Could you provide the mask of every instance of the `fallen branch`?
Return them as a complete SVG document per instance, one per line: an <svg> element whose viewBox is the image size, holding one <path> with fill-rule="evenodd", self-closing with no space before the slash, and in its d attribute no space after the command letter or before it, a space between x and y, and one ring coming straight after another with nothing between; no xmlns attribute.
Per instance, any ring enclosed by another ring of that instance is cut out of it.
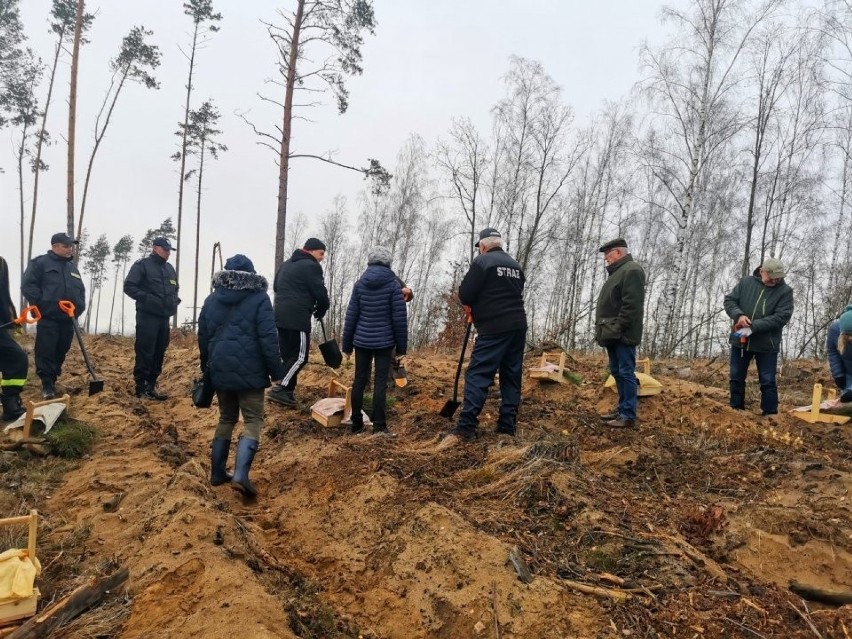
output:
<svg viewBox="0 0 852 639"><path fill-rule="evenodd" d="M624 603L632 598L631 594L618 590L592 586L571 580L561 580L565 585L579 592L603 598L608 598L620 603Z"/></svg>
<svg viewBox="0 0 852 639"><path fill-rule="evenodd" d="M807 600L832 605L844 605L852 603L852 591L834 591L822 589L793 580L789 584L789 590Z"/></svg>
<svg viewBox="0 0 852 639"><path fill-rule="evenodd" d="M813 632L818 639L825 639L824 637L815 626L813 623L809 613L808 613L806 605L804 607L804 611L801 610L791 602L788 602L791 608L806 622L809 627Z"/></svg>
<svg viewBox="0 0 852 639"><path fill-rule="evenodd" d="M28 438L23 438L14 442L8 443L0 444L0 451L5 451L9 452L21 450L25 446L34 444L43 445L47 443L45 439L41 437L30 437Z"/></svg>
<svg viewBox="0 0 852 639"><path fill-rule="evenodd" d="M49 636L51 632L96 604L108 593L127 580L129 573L128 568L122 568L108 577L101 579L93 579L89 583L78 588L70 594L45 610L40 614L32 618L9 635L7 639L41 639Z"/></svg>
<svg viewBox="0 0 852 639"><path fill-rule="evenodd" d="M751 634L759 639L768 639L765 635L728 617L722 617L723 620L728 622Z"/></svg>

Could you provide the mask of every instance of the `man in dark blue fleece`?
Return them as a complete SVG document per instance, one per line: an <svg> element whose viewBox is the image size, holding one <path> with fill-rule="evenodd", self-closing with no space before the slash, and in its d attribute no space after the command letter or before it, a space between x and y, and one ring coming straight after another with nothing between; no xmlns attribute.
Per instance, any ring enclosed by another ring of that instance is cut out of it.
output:
<svg viewBox="0 0 852 639"><path fill-rule="evenodd" d="M459 288L459 299L470 311L478 334L465 375L463 408L456 426L441 443L441 448L474 439L480 413L495 375L499 369L501 400L496 432L515 436L518 407L520 403L523 359L527 326L523 297L525 275L519 263L504 252L501 234L495 228L485 228L480 232L477 246L480 254L474 259Z"/></svg>

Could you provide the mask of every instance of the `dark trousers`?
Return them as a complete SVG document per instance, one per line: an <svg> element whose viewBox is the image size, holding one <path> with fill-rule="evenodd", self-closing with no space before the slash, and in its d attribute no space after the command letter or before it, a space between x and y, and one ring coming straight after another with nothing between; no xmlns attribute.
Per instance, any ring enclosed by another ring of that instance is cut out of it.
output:
<svg viewBox="0 0 852 639"><path fill-rule="evenodd" d="M238 391L216 390L220 416L214 437L218 439L231 440L234 428L239 419L241 412L244 423L244 436L250 439L259 440L264 418L264 390L260 389Z"/></svg>
<svg viewBox="0 0 852 639"><path fill-rule="evenodd" d="M307 332L295 330L278 328L279 347L285 373L281 386L290 391L295 391L298 373L307 364L310 337Z"/></svg>
<svg viewBox="0 0 852 639"><path fill-rule="evenodd" d="M136 312L135 364L133 374L137 387L147 382L154 385L160 375L166 350L170 341L169 324L169 319L144 313Z"/></svg>
<svg viewBox="0 0 852 639"><path fill-rule="evenodd" d="M393 348L379 349L364 349L355 347L355 369L352 393L352 408L353 422L360 422L364 393L369 381L373 360L375 360L375 367L371 421L372 421L374 428L385 428L387 424L386 413L386 392Z"/></svg>
<svg viewBox="0 0 852 639"><path fill-rule="evenodd" d="M618 394L618 402L617 411L620 417L631 420L635 420L637 415L638 399L638 380L635 375L636 355L636 346L630 346L617 342L606 347L609 361L609 369L615 381Z"/></svg>
<svg viewBox="0 0 852 639"><path fill-rule="evenodd" d="M736 346L732 346L730 352L730 406L736 409L745 409L745 382L749 365L753 358L757 368L761 394L761 407L763 414L776 414L778 410L778 395L776 379L778 352L755 352L746 350Z"/></svg>
<svg viewBox="0 0 852 639"><path fill-rule="evenodd" d="M0 373L2 373L2 380L0 380L0 387L2 394L8 396L20 394L26 381L28 369L28 362L27 355L8 330L0 329Z"/></svg>
<svg viewBox="0 0 852 639"><path fill-rule="evenodd" d="M471 435L475 433L478 422L478 417L484 405L488 391L494 380L494 376L499 370L501 399L497 428L505 432L514 432L521 395L521 385L526 329L520 329L492 335L479 336L476 340L465 375L464 397L462 409L457 425L457 429Z"/></svg>
<svg viewBox="0 0 852 639"><path fill-rule="evenodd" d="M74 336L74 329L71 320L67 318L52 319L44 318L38 322L36 334L34 353L36 372L40 379L53 382L60 376L62 367Z"/></svg>

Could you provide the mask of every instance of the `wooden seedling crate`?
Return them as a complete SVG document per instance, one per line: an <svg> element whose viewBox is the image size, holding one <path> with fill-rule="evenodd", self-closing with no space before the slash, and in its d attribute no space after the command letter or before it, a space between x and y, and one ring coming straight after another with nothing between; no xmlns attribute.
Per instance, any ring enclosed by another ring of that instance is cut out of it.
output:
<svg viewBox="0 0 852 639"><path fill-rule="evenodd" d="M335 397L338 390L344 392L344 408L343 412L337 412L328 416L312 408L311 415L313 419L325 427L332 428L340 427L343 420L351 414L351 388L344 385L333 378L329 384L328 395L329 399Z"/></svg>
<svg viewBox="0 0 852 639"><path fill-rule="evenodd" d="M0 604L0 625L4 625L17 620L29 617L35 614L40 593L37 588L34 588L33 594L28 597ZM27 555L34 561L35 555L37 532L37 525L38 517L37 512L34 508L29 515L24 516L0 519L0 527L9 526L28 525L28 532Z"/></svg>

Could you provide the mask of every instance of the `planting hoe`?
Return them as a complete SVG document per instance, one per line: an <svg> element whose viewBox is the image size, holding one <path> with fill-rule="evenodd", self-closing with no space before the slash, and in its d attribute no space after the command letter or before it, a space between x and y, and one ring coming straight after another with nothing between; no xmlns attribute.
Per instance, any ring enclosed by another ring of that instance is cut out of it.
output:
<svg viewBox="0 0 852 639"><path fill-rule="evenodd" d="M13 325L30 324L35 323L41 319L41 315L39 309L35 306L30 305L22 309L18 317L15 318L11 321L4 324L0 325L0 329L3 329ZM32 317L28 317L31 313Z"/></svg>
<svg viewBox="0 0 852 639"><path fill-rule="evenodd" d="M104 390L104 382L98 378L93 366L90 360L82 338L82 334L75 313L75 306L71 301L65 300L60 300L59 305L60 309L68 315L72 322L75 334L77 339L88 371L92 379L89 383L88 394L91 396Z"/></svg>
<svg viewBox="0 0 852 639"><path fill-rule="evenodd" d="M466 330L455 377L454 384L453 398L447 401L439 413L439 415L448 419L452 419L460 404L458 400L458 391L460 376L463 364L464 358L472 328L472 318L468 315Z"/></svg>

